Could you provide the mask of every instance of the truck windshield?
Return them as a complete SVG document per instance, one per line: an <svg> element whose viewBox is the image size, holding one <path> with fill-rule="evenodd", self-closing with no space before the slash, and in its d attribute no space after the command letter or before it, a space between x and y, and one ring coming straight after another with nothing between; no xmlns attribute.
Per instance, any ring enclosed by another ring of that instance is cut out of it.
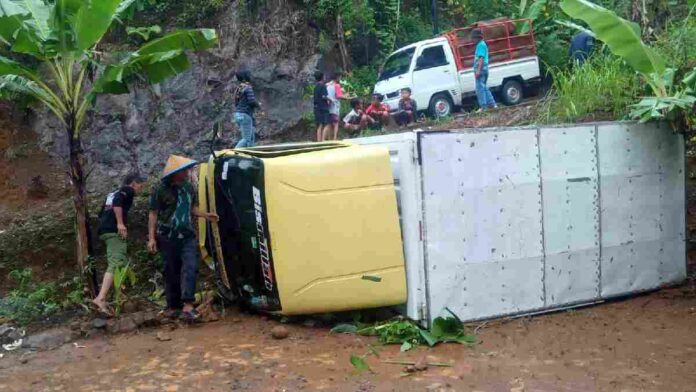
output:
<svg viewBox="0 0 696 392"><path fill-rule="evenodd" d="M380 75L379 80L385 80L389 78L401 75L408 71L416 48L410 48L391 55L387 60Z"/></svg>

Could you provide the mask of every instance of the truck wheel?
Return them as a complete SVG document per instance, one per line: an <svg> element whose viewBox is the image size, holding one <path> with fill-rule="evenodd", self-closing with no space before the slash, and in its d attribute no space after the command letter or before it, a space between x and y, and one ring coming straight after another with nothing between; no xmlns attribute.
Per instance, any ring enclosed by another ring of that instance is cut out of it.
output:
<svg viewBox="0 0 696 392"><path fill-rule="evenodd" d="M435 95L431 98L429 108L429 112L432 117L437 118L446 117L452 114L453 110L453 104L450 98L447 94L441 93Z"/></svg>
<svg viewBox="0 0 696 392"><path fill-rule="evenodd" d="M519 81L510 79L504 82L501 89L501 93L502 99L505 104L510 106L518 104L522 101L523 97L523 91L521 83Z"/></svg>

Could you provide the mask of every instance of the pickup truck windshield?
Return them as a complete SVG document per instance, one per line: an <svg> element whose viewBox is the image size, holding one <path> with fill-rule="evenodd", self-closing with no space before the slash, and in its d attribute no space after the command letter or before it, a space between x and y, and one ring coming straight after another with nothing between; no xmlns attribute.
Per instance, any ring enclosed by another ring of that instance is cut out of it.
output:
<svg viewBox="0 0 696 392"><path fill-rule="evenodd" d="M396 53L389 57L386 62L380 75L379 80L385 80L406 73L409 69L415 50L415 48L410 48Z"/></svg>

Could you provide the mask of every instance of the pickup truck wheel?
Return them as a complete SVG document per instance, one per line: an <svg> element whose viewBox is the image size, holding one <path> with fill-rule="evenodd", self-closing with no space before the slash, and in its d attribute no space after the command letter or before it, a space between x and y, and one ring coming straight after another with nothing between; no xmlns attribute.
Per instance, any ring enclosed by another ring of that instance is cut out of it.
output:
<svg viewBox="0 0 696 392"><path fill-rule="evenodd" d="M500 92L504 103L510 106L518 104L522 101L523 97L523 91L522 86L520 82L516 80L506 80L503 84Z"/></svg>
<svg viewBox="0 0 696 392"><path fill-rule="evenodd" d="M432 97L430 101L429 110L430 115L435 118L446 117L452 114L453 110L453 104L450 98L447 94L440 93Z"/></svg>

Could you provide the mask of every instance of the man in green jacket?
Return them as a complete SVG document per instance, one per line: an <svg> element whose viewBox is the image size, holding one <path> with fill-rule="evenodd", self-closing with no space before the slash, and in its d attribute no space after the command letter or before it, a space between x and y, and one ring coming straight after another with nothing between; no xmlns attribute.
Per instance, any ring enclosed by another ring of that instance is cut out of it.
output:
<svg viewBox="0 0 696 392"><path fill-rule="evenodd" d="M164 266L165 291L167 304L165 316L172 318L181 316L185 321L196 321L200 316L194 307L196 283L199 260L199 256L193 217L203 218L217 222L217 215L198 211L197 193L190 181L190 169L198 163L194 160L178 156L172 155L168 160L160 183L154 187L150 200L148 230L148 250L153 253L160 251Z"/></svg>

